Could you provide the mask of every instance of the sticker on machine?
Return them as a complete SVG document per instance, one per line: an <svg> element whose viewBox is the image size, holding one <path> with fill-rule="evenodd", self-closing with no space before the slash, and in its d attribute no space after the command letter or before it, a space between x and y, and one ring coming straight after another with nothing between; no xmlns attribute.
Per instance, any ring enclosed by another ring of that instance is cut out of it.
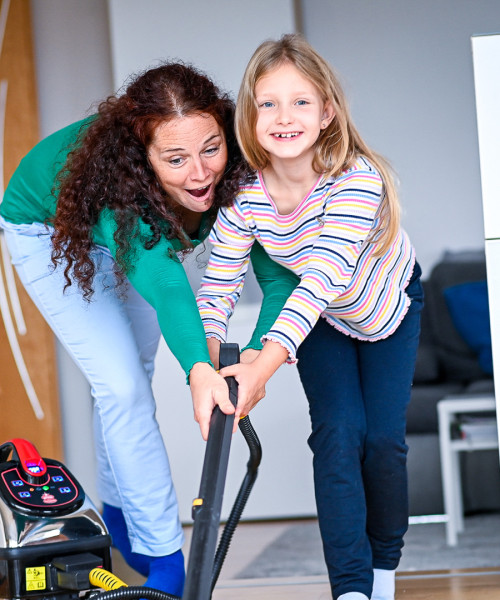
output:
<svg viewBox="0 0 500 600"><path fill-rule="evenodd" d="M42 590L46 588L46 566L41 566L39 567L29 567L25 569L26 575L26 591L33 591Z"/></svg>

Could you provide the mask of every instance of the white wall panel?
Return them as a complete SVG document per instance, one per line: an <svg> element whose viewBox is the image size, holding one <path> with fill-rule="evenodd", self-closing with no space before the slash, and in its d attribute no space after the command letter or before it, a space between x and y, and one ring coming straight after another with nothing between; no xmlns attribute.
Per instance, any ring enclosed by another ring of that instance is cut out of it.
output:
<svg viewBox="0 0 500 600"><path fill-rule="evenodd" d="M497 415L500 415L500 254L500 180L498 175L500 158L499 144L500 134L500 34L495 35L475 36L472 40L476 102L482 190L482 196L485 225L487 273L494 374L497 406Z"/></svg>
<svg viewBox="0 0 500 600"><path fill-rule="evenodd" d="M500 134L500 34L492 35L476 36L472 38L477 119L484 221L485 239L500 239L500 181L499 174L500 152L499 148Z"/></svg>

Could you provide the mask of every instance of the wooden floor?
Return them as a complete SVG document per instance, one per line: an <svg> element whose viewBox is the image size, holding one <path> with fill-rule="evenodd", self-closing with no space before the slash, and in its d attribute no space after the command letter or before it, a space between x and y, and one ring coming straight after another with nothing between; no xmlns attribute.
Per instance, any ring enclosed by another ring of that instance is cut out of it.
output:
<svg viewBox="0 0 500 600"><path fill-rule="evenodd" d="M326 576L265 579L239 579L238 575L265 547L280 535L290 523L284 522L273 523L241 523L231 546L212 597L215 600L331 600L330 587ZM396 578L396 600L500 600L500 566L489 569L471 569L425 572L398 572ZM145 580L125 565L119 554L113 552L114 573L129 585L141 585ZM185 556L188 556L189 548L190 529L186 528Z"/></svg>
<svg viewBox="0 0 500 600"><path fill-rule="evenodd" d="M498 600L500 596L500 569L488 571L484 570L470 572L466 571L398 574L396 581L396 600ZM221 581L214 591L213 600L331 600L331 594L328 583L325 578L312 577L293 579L241 580Z"/></svg>

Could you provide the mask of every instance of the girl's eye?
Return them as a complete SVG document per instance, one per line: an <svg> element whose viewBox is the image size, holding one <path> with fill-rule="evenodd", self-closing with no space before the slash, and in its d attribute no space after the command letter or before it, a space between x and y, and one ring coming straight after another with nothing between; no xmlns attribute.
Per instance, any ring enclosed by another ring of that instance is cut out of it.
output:
<svg viewBox="0 0 500 600"><path fill-rule="evenodd" d="M274 106L274 104L270 101L266 101L268 102L263 102L260 106L263 108L270 108Z"/></svg>
<svg viewBox="0 0 500 600"><path fill-rule="evenodd" d="M306 105L309 103L305 100L298 100L297 103L297 105L302 106Z"/></svg>

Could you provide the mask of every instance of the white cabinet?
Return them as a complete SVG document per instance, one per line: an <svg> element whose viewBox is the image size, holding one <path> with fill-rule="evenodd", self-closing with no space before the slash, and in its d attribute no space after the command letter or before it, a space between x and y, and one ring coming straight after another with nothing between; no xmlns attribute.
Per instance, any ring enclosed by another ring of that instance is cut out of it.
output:
<svg viewBox="0 0 500 600"><path fill-rule="evenodd" d="M500 346L500 179L499 175L500 151L500 34L473 36L472 42L478 133L485 237L489 302L493 352L493 361L497 408L497 415L500 414Z"/></svg>
<svg viewBox="0 0 500 600"><path fill-rule="evenodd" d="M500 131L500 34L476 36L472 38L472 42L477 119L479 146L481 180L485 234L485 239L500 239L500 182L499 173L500 153L499 149Z"/></svg>

